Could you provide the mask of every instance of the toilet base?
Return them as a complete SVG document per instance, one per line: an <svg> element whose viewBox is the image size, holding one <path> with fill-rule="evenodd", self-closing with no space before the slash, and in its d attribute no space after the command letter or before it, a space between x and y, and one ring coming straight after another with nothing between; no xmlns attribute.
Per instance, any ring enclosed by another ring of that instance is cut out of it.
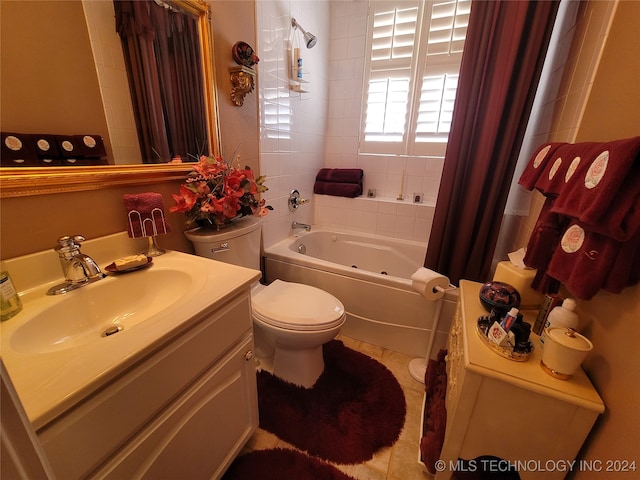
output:
<svg viewBox="0 0 640 480"><path fill-rule="evenodd" d="M315 383L324 370L324 362L322 345L305 349L285 349L276 347L274 358L274 367L273 374L278 377L290 383L301 386L305 388L311 388Z"/></svg>

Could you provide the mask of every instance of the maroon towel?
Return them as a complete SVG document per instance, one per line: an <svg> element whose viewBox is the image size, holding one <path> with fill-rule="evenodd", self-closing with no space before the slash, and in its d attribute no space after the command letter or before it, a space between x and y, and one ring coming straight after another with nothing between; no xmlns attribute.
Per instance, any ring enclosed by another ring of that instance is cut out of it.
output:
<svg viewBox="0 0 640 480"><path fill-rule="evenodd" d="M545 143L538 148L531 158L520 178L518 183L526 188L531 191L534 187L536 182L546 167L550 159L558 148L567 143Z"/></svg>
<svg viewBox="0 0 640 480"><path fill-rule="evenodd" d="M424 434L420 441L420 449L421 457L428 471L435 474L435 462L439 459L444 439L447 415L446 408L446 393L447 379L445 357L448 351L444 350L440 350L437 357L437 361L430 359L425 374L425 392L426 400L424 415L424 424L423 426Z"/></svg>
<svg viewBox="0 0 640 480"><path fill-rule="evenodd" d="M318 173L315 181L344 183L361 183L363 178L363 169L356 169L322 168Z"/></svg>
<svg viewBox="0 0 640 480"><path fill-rule="evenodd" d="M128 233L130 238L146 237L169 233L171 228L164 218L163 199L161 194L150 192L138 194L127 194L123 195L124 206L127 211Z"/></svg>
<svg viewBox="0 0 640 480"><path fill-rule="evenodd" d="M554 202L554 198L547 198L543 206L528 243L526 253L523 261L529 267L542 271L546 270L553 254L568 223L568 219L556 214L551 211Z"/></svg>
<svg viewBox="0 0 640 480"><path fill-rule="evenodd" d="M543 193L547 198L527 248L524 264L539 269L532 286L546 293L557 282L563 282L571 294L582 299L591 299L601 288L616 293L640 280L640 136L626 139L602 143L590 142L560 145L548 156L543 156L540 148L537 155L538 167L543 169L535 181L534 187ZM519 182L530 189L534 175L528 165L528 176Z"/></svg>
<svg viewBox="0 0 640 480"><path fill-rule="evenodd" d="M2 132L0 136L1 140L0 149L0 161L2 166L38 166L38 155L31 136L27 134Z"/></svg>
<svg viewBox="0 0 640 480"><path fill-rule="evenodd" d="M314 185L314 193L327 195L338 196L353 198L362 194L362 185L358 183L338 183L322 181L316 181Z"/></svg>
<svg viewBox="0 0 640 480"><path fill-rule="evenodd" d="M535 184L535 188L548 196L552 195L557 196L562 194L565 191L567 183L575 179L576 170L585 163L585 159L590 158L593 154L594 150L602 144L591 142L584 142L576 144L568 144L560 145L552 154Z"/></svg>
<svg viewBox="0 0 640 480"><path fill-rule="evenodd" d="M618 242L605 236L585 230L578 222L574 222L566 231L563 236L559 247L555 250L547 271L550 276L563 282L571 294L580 299L589 300L601 289L605 289L614 293L620 293L624 288L638 282L638 274L634 269L638 262L638 237L632 242Z"/></svg>
<svg viewBox="0 0 640 480"><path fill-rule="evenodd" d="M627 139L598 144L589 157L583 159L572 177L556 200L553 208L556 212L579 220L591 230L621 241L634 237L640 226L640 136Z"/></svg>

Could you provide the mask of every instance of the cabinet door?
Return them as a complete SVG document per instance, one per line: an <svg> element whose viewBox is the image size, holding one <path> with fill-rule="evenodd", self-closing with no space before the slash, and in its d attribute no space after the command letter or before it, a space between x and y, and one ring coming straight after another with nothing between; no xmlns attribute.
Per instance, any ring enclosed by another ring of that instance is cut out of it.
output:
<svg viewBox="0 0 640 480"><path fill-rule="evenodd" d="M111 460L97 472L94 478L108 478L112 479L137 478L207 479L220 477L256 429L258 424L255 366L252 356L252 338L250 334L231 352L201 377L158 418L131 441Z"/></svg>
<svg viewBox="0 0 640 480"><path fill-rule="evenodd" d="M129 439L169 408L186 391L214 366L219 364L228 353L251 329L251 319L250 300L246 294L232 299L227 303L192 327L173 338L131 369L101 388L38 431L38 436L55 474L59 479L70 480L82 479L120 451Z"/></svg>

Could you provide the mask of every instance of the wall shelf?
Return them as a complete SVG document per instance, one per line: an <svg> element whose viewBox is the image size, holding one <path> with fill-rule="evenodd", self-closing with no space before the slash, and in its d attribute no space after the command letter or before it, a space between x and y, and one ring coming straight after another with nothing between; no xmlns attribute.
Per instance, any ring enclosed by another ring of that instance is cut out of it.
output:
<svg viewBox="0 0 640 480"><path fill-rule="evenodd" d="M255 87L255 80L254 80L256 73L253 69L245 66L229 67L230 79L232 86L231 94L230 94L232 102L237 106L243 106L245 96L253 91Z"/></svg>

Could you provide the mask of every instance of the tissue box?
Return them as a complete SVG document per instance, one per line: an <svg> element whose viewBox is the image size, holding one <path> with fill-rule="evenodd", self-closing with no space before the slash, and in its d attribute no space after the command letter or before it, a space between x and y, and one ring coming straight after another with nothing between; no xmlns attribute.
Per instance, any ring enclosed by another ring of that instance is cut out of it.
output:
<svg viewBox="0 0 640 480"><path fill-rule="evenodd" d="M509 261L503 261L498 263L493 279L495 281L499 281L507 283L511 285L520 293L521 299L520 310L534 310L538 308L543 301L544 295L536 291L530 286L535 276L537 271L533 269L526 269L518 268Z"/></svg>

